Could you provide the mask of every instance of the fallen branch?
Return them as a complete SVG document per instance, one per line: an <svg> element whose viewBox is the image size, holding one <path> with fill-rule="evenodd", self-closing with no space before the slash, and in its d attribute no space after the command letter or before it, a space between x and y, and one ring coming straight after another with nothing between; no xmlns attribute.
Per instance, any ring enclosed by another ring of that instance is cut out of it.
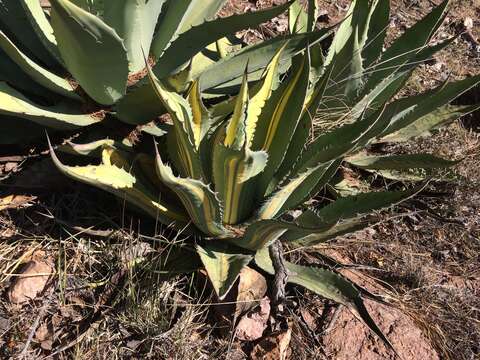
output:
<svg viewBox="0 0 480 360"><path fill-rule="evenodd" d="M272 301L277 310L281 310L281 306L284 302L286 297L286 290L285 290L288 279L288 272L286 268L283 251L283 247L280 241L278 240L269 246L269 251L270 257L272 260L273 267L275 272L274 282L272 292Z"/></svg>

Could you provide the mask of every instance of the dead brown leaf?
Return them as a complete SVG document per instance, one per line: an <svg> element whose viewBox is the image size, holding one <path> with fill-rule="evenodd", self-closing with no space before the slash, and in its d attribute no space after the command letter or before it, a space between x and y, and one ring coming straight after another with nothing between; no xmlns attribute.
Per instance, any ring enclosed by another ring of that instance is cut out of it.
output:
<svg viewBox="0 0 480 360"><path fill-rule="evenodd" d="M42 341L40 345L43 350L50 351L53 349L53 340L49 339L48 340Z"/></svg>
<svg viewBox="0 0 480 360"><path fill-rule="evenodd" d="M44 253L39 251L33 255L30 261L26 263L22 271L15 280L8 291L8 297L10 302L14 304L23 304L35 298L44 291L54 271L53 267L50 260L46 258Z"/></svg>
<svg viewBox="0 0 480 360"><path fill-rule="evenodd" d="M36 341L41 343L42 342L49 339L53 336L53 332L49 328L47 323L42 323L38 328L35 333L35 337Z"/></svg>
<svg viewBox="0 0 480 360"><path fill-rule="evenodd" d="M14 228L8 228L0 230L0 238L4 240L8 239L16 235L17 232L16 231Z"/></svg>
<svg viewBox="0 0 480 360"><path fill-rule="evenodd" d="M214 313L221 328L230 329L232 322L235 323L237 319L255 306L259 304L261 299L265 296L267 290L267 286L265 278L262 275L251 268L245 267L241 272L237 283L228 294L226 298L213 307Z"/></svg>
<svg viewBox="0 0 480 360"><path fill-rule="evenodd" d="M308 327L311 331L315 331L317 329L317 325L315 317L306 309L305 308L301 308L300 311L302 318Z"/></svg>
<svg viewBox="0 0 480 360"><path fill-rule="evenodd" d="M240 279L238 287L237 304L236 303L235 318L240 316L249 310L254 306L260 302L258 301L265 296L267 289L267 285L265 277L256 271L246 266L240 273Z"/></svg>
<svg viewBox="0 0 480 360"><path fill-rule="evenodd" d="M32 201L36 199L37 198L33 196L23 195L19 195L11 194L0 198L0 211L2 211L8 209L15 209L30 206Z"/></svg>
<svg viewBox="0 0 480 360"><path fill-rule="evenodd" d="M286 360L290 358L291 354L291 350L289 346L291 339L291 330L290 328L285 331L265 338L259 343L254 347L250 355L252 360Z"/></svg>
<svg viewBox="0 0 480 360"><path fill-rule="evenodd" d="M263 333L267 327L269 317L271 308L269 299L266 297L260 302L260 306L252 311L251 313L245 315L239 322L236 329L236 335L239 340L246 341L251 341L256 340L262 337Z"/></svg>

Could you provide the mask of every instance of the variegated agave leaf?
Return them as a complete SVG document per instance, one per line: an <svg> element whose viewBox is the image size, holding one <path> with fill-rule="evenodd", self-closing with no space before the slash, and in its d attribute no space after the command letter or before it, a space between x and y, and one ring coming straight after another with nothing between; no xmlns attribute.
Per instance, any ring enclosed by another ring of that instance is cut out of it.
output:
<svg viewBox="0 0 480 360"><path fill-rule="evenodd" d="M347 17L340 25L325 58L318 44L332 29L314 30L317 8L313 0L304 9L297 0L290 10L290 35L246 47L230 55L220 42L221 38L211 38L200 30L211 28L215 22L239 26L239 19L255 22L255 15L215 20L212 15L221 2L208 0L205 11L194 17L191 6L199 1L166 2L170 20L160 24L166 31L151 41L158 61L152 69L146 65L149 82L143 81L117 105L117 116L135 118L135 112L127 109L133 105L153 116L159 111L167 111L170 118L166 140L157 146L157 159L150 155L134 156L134 148L126 157L108 141L74 148L78 152L92 153L101 146L104 157L101 165L79 168L63 165L52 151L53 160L63 172L77 179L105 189L125 198L165 224L190 225L198 258L205 268L218 297L222 299L233 286L243 268L254 258L257 265L268 273L274 272L266 248L275 241L282 241L293 247L314 246L371 225L378 221L377 211L389 208L418 194L424 187L368 192L343 197L329 196L329 183L341 166L371 171L387 177L389 172L417 169L424 170L454 166L456 162L424 154L384 155L370 154L369 144L415 137L450 121L456 116L474 110L476 106L452 108L449 104L457 96L479 83L479 76L445 84L431 92L407 98L394 98L415 68L451 43L451 38L432 46L430 40L444 18L447 0L382 51L389 14L389 0L353 1ZM347 306L380 338L391 348L390 343L371 318L363 303L361 290L349 281L330 269L308 267L287 263L290 281ZM211 51L218 50L219 61L208 65L201 56L190 62L182 45L186 39L197 39L191 50L195 55L208 45ZM256 15L260 20L287 7L283 7ZM330 126L313 131L320 118ZM325 196L317 198L314 209L307 203L320 192ZM224 37L223 29L216 29L213 37ZM225 95L227 88L232 97L216 98L220 94ZM291 209L302 214L292 219ZM66 0L56 0L57 8ZM130 54L139 49L131 47Z"/></svg>
<svg viewBox="0 0 480 360"><path fill-rule="evenodd" d="M110 118L115 117L129 124L146 125L168 110L157 104L155 90L145 77L144 53L154 65L154 71L157 77L180 92L187 91L192 82L227 56L231 60L246 46L240 42L233 44L229 40L237 31L258 25L286 11L292 2L260 11L220 18L216 15L227 0L180 0L176 1L156 0L96 0L88 1L66 0L52 0L50 12L43 11L39 0L0 0L0 83L5 82L20 93L11 96L21 99L28 96L33 113L42 112L45 102L55 107L68 102L69 112L82 115L87 119L89 111L104 115L96 118L98 122L106 116ZM20 138L25 139L43 135L43 128L59 130L79 129L90 125L93 121L80 121L66 117L54 110L45 121L21 115L9 102L0 102L0 110L4 115L0 124L0 131L7 135L0 137L1 143L17 143ZM234 80L228 72L217 71L210 86ZM269 60L260 49L254 49L248 54L259 63L266 64ZM17 121L20 128L34 132L28 137L22 136L20 131L9 129L16 126ZM294 49L299 52L308 44L303 42Z"/></svg>

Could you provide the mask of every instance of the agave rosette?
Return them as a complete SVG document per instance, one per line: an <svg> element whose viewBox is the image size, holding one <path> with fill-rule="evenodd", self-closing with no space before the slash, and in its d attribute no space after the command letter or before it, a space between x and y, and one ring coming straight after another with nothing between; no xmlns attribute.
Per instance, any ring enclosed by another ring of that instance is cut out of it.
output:
<svg viewBox="0 0 480 360"><path fill-rule="evenodd" d="M155 101L155 94L145 76L144 53L148 56L156 76L178 91L185 91L194 79L202 77L207 90L211 89L215 96L221 95L238 81L238 66L243 67L249 57L253 72L264 67L269 61L268 54L274 52L290 39L288 49L282 61L287 63L288 57L326 36L326 30L292 36L288 39L280 38L248 47L233 37L237 31L258 25L282 13L290 6L291 2L264 10L220 18L216 15L227 0L52 0L50 12L45 11L38 0L0 0L0 143L18 143L32 137L42 135L45 127L54 130L71 130L97 123L110 115L132 125L147 124L165 111Z"/></svg>
<svg viewBox="0 0 480 360"><path fill-rule="evenodd" d="M370 144L394 138L412 138L477 108L448 105L454 98L480 82L479 76L445 84L424 94L392 100L408 79L414 69L451 43L451 39L429 46L431 38L444 19L448 0L441 4L382 51L389 15L389 0L353 1L348 16L340 26L325 58L320 45L314 45L292 58L289 42L277 48L258 80L249 83L250 75L255 79L257 69L246 64L238 93L225 101L209 107L205 106L204 76L194 80L185 97L174 91L148 67L148 76L159 102L170 114L171 124L168 133L156 147L157 154L137 154L134 149L123 149L108 140L83 146L83 154L101 154L101 165L65 166L52 151L55 164L67 175L114 193L149 214L162 223L189 232L198 257L203 265L219 298L225 297L244 267L252 263L270 273L275 272L267 249L274 241L281 241L292 247L313 246L371 225L377 218L371 214L415 196L422 188L398 191L371 192L338 198L330 203L317 202L316 208L309 208L308 201L324 190L343 162L364 169L432 168L451 166L456 163L426 154L374 157L361 154ZM300 266L287 262L288 280L349 307L380 337L389 344L364 307L362 295L370 295L330 268ZM297 3L290 10L292 36L313 31L317 9L313 0L306 11ZM340 125L312 139L314 115L334 121L341 119ZM291 58L290 70L285 74L281 64L287 53ZM72 150L82 152L76 144Z"/></svg>

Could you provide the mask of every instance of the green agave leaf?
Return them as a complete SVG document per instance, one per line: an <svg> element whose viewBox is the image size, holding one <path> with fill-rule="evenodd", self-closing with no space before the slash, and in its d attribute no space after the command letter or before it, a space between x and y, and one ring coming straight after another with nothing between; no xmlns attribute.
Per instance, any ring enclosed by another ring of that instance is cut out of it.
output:
<svg viewBox="0 0 480 360"><path fill-rule="evenodd" d="M432 57L437 52L443 49L451 43L454 39L449 39L441 43L424 49L415 54L413 58L391 71L390 75L382 79L377 83L371 89L367 86L357 100L351 104L339 104L337 100L322 103L322 117L331 119L331 121L341 120L346 122L350 122L354 119L358 118L367 108L367 114L370 114L383 108L388 101L398 92L408 79L415 68ZM331 97L329 92L331 88L327 87L326 96ZM378 124L385 124L385 119Z"/></svg>
<svg viewBox="0 0 480 360"><path fill-rule="evenodd" d="M158 101L158 97L152 84L149 82L130 90L123 98L118 101L114 107L115 112L114 116L126 123L133 125L143 125L148 123L167 111L161 102Z"/></svg>
<svg viewBox="0 0 480 360"><path fill-rule="evenodd" d="M381 54L389 21L389 0L378 0L360 1L354 0L351 5L344 21L340 26L335 36L324 64L333 66L332 77L337 83L331 93L338 97L341 93L346 97L341 101L353 101L363 85L364 71Z"/></svg>
<svg viewBox="0 0 480 360"><path fill-rule="evenodd" d="M281 165L271 180L267 189L266 194L270 194L278 184L285 180L287 176L295 166L307 145L309 136L312 129L313 120L318 110L319 106L322 101L328 82L329 82L332 68L326 70L324 76L317 83L305 105L301 116Z"/></svg>
<svg viewBox="0 0 480 360"><path fill-rule="evenodd" d="M253 27L270 19L282 13L290 6L291 2L265 10L222 18L205 22L188 30L176 39L172 43L158 60L153 70L157 77L163 78L169 75L191 59L195 55L211 43L228 35L249 27Z"/></svg>
<svg viewBox="0 0 480 360"><path fill-rule="evenodd" d="M385 50L372 72L365 87L368 92L384 79L397 70L397 67L407 63L413 63L417 54L425 48L433 35L442 23L446 15L446 8L451 0L445 0L421 20L407 30Z"/></svg>
<svg viewBox="0 0 480 360"><path fill-rule="evenodd" d="M43 97L54 99L56 95L38 84L37 82L32 81L32 78L30 77L0 48L0 79L6 82L25 93L32 94Z"/></svg>
<svg viewBox="0 0 480 360"><path fill-rule="evenodd" d="M441 107L427 115L421 117L409 125L378 140L378 142L405 142L413 138L422 136L429 135L431 130L435 130L479 109L480 108L480 104L476 105L465 105L461 106L447 105Z"/></svg>
<svg viewBox="0 0 480 360"><path fill-rule="evenodd" d="M296 246L304 246L302 245L312 246L339 236L359 230L369 226L372 222L372 219L364 219L357 218L350 219L339 224L322 224L320 220L316 226L305 226L277 220L262 220L255 222L248 227L243 237L239 238L231 239L230 242L240 247L250 250L255 251L268 246L276 240L279 239L286 241Z"/></svg>
<svg viewBox="0 0 480 360"><path fill-rule="evenodd" d="M332 77L337 81L343 80L333 93L337 96L341 93L346 94L346 101L354 99L363 85L364 69L368 68L381 54L387 29L389 22L389 0L371 0L367 1L353 1L351 5L345 21L341 24L336 34L325 62L328 65L332 64L333 68Z"/></svg>
<svg viewBox="0 0 480 360"><path fill-rule="evenodd" d="M312 197L321 190L336 172L344 156L358 147L363 147L373 138L383 131L387 125L385 120L380 115L383 113L380 111L370 116L366 116L352 124L345 125L331 132L319 137L307 147L301 156L299 161L290 175L290 180L287 180L265 205L261 211L265 211L264 215L274 212L281 212L295 207ZM278 204L283 203L281 210L277 210Z"/></svg>
<svg viewBox="0 0 480 360"><path fill-rule="evenodd" d="M28 17L32 15L24 5L26 0L0 0L0 29L13 39L14 41L28 57L45 65L55 67L59 65L46 48L41 40L42 34L36 31L34 24L36 20ZM37 7L33 3L31 7ZM29 0L29 2L36 2Z"/></svg>
<svg viewBox="0 0 480 360"><path fill-rule="evenodd" d="M199 57L197 56L185 65L186 67L174 74L165 78L164 80L166 85L173 90L179 93L183 93L188 91L189 86L192 84L192 79L195 78L191 76L193 66L197 66L204 67L202 66L208 67L208 64L201 64L201 60L198 61ZM203 54L202 52L198 54ZM195 59L195 64L193 63Z"/></svg>
<svg viewBox="0 0 480 360"><path fill-rule="evenodd" d="M327 184L330 179L334 174L342 161L330 161L330 162L319 164L291 178L286 184L282 186L267 199L259 210L257 216L261 219L271 219L277 217L287 210L292 209L299 205L319 191L323 186Z"/></svg>
<svg viewBox="0 0 480 360"><path fill-rule="evenodd" d="M374 0L372 3L372 11L369 19L367 37L362 51L363 65L365 69L368 69L381 55L385 40L386 35L390 20L390 0Z"/></svg>
<svg viewBox="0 0 480 360"><path fill-rule="evenodd" d="M307 12L308 16L308 22L307 24L308 26L306 30L308 32L314 31L315 29L319 11L319 4L314 0L308 0Z"/></svg>
<svg viewBox="0 0 480 360"><path fill-rule="evenodd" d="M173 191L179 197L190 216L192 221L203 233L213 236L226 236L229 232L222 226L222 209L219 201L215 193L211 190L209 186L198 180L187 178L176 177L173 173L170 167L163 163L157 149L156 167L158 175L161 181Z"/></svg>
<svg viewBox="0 0 480 360"><path fill-rule="evenodd" d="M145 68L144 53L149 53L155 30L156 25L164 4L166 0L157 0L153 1L141 0L106 0L104 8L104 19L107 24L113 28L122 39L127 49L128 58L130 62L130 72L136 72Z"/></svg>
<svg viewBox="0 0 480 360"><path fill-rule="evenodd" d="M300 119L291 140L287 151L281 165L275 174L270 180L269 184L264 193L265 197L271 194L279 184L286 180L290 172L295 165L304 149L307 147L308 139L312 129L312 117L305 112Z"/></svg>
<svg viewBox="0 0 480 360"><path fill-rule="evenodd" d="M443 49L451 43L454 39L449 39L441 43L424 49L420 51L407 61L390 72L390 75L382 79L371 88L367 85L363 93L355 103L344 108L337 106L341 111L334 111L332 115L333 120L343 117L347 119L355 119L368 108L367 114L369 114L383 108L388 101L398 92L409 78L415 68L432 57L437 52ZM337 105L329 103L323 104L326 109L327 116L331 107ZM384 123L384 120L378 123ZM327 87L327 95L329 90Z"/></svg>
<svg viewBox="0 0 480 360"><path fill-rule="evenodd" d="M296 0L292 4L289 9L289 30L291 34L300 33L304 33L309 31L308 26L308 15L300 1Z"/></svg>
<svg viewBox="0 0 480 360"><path fill-rule="evenodd" d="M105 3L109 1L110 0L70 0L71 2L94 15L98 16L102 16L104 11Z"/></svg>
<svg viewBox="0 0 480 360"><path fill-rule="evenodd" d="M36 29L36 34L44 46L45 48L56 61L59 64L63 64L63 61L58 50L57 43L56 39L53 32L53 29L39 1L35 0L19 0L24 9L26 15L32 26L35 31Z"/></svg>
<svg viewBox="0 0 480 360"><path fill-rule="evenodd" d="M334 60L337 61L337 56L341 53L342 49L346 47L348 43L357 32L355 27L359 25L353 22L355 21L365 20L365 11L362 13L358 11L362 10L366 10L366 6L360 6L358 0L353 0L349 8L344 21L340 25L336 31L331 45L330 45L328 54L325 60L327 66ZM341 68L345 66L345 62L343 59L342 61L344 64L338 68ZM356 16L353 16L353 14L356 10ZM342 57L338 57L340 62L341 58Z"/></svg>
<svg viewBox="0 0 480 360"><path fill-rule="evenodd" d="M374 8L371 2L360 1L354 0L351 5L345 20L340 26L334 38L328 54L325 60L325 66L333 66L332 77L335 81L331 91L337 97L341 97L340 101L345 101L350 102L355 98L363 84L362 74L364 69L363 66L362 51L367 39L367 35L370 19Z"/></svg>
<svg viewBox="0 0 480 360"><path fill-rule="evenodd" d="M387 120L376 114L370 116L364 116L353 123L344 125L320 136L310 144L302 154L299 161L294 168L290 177L303 173L319 165L326 164L332 161L343 157L356 148L358 144L365 143L366 139L370 139L383 130Z"/></svg>
<svg viewBox="0 0 480 360"><path fill-rule="evenodd" d="M302 286L328 299L332 300L345 306L364 322L385 344L389 348L394 351L393 346L373 320L367 310L361 297L361 293L354 284L336 272L331 270L322 268L301 266L286 262L286 267L289 273L288 282ZM274 274L273 266L270 258L268 254L268 248L256 253L255 259L255 263L267 273Z"/></svg>
<svg viewBox="0 0 480 360"><path fill-rule="evenodd" d="M111 105L123 97L126 91L128 72L128 57L123 41L112 28L105 24L102 20L77 6L67 0L52 0L51 23L58 43L58 47L67 68L89 96L99 103L105 105Z"/></svg>
<svg viewBox="0 0 480 360"><path fill-rule="evenodd" d="M158 176L156 168L156 158L144 153L140 153L133 157L133 164L138 173L139 181L146 184L150 185L151 189L160 193L164 202L171 204L176 204L177 207L181 207L186 218L191 222L187 210L183 206L179 197L173 192L172 192L168 186L164 184ZM191 233L194 235L198 232L193 228L195 227L189 225L187 229L187 233Z"/></svg>
<svg viewBox="0 0 480 360"><path fill-rule="evenodd" d="M17 117L30 120L42 126L49 127L60 130L69 130L93 124L103 120L91 114L85 114L73 104L67 103L61 103L57 105L48 107L43 107L35 104L10 86L3 82L0 82L0 114L12 117ZM72 109L77 110L77 113L72 112Z"/></svg>
<svg viewBox="0 0 480 360"><path fill-rule="evenodd" d="M260 220L248 226L243 238L236 238L231 240L232 243L242 248L254 251L267 247L282 236L292 225L273 220Z"/></svg>
<svg viewBox="0 0 480 360"><path fill-rule="evenodd" d="M414 168L433 169L450 167L459 163L461 161L453 161L447 160L428 154L413 154L399 155L371 156L359 154L348 158L345 160L352 165L359 168L369 170L402 170Z"/></svg>
<svg viewBox="0 0 480 360"><path fill-rule="evenodd" d="M196 79L208 68L221 59L226 57L234 52L239 50L242 46L238 39L231 39L224 37L207 46L195 55L192 58L184 69L168 77L166 81L179 92L185 92L194 79Z"/></svg>
<svg viewBox="0 0 480 360"><path fill-rule="evenodd" d="M212 20L226 0L178 0L167 2L167 7L155 35L152 45L152 52L157 58L161 57L163 53L178 36L193 27L201 24L206 21Z"/></svg>
<svg viewBox="0 0 480 360"><path fill-rule="evenodd" d="M189 8L189 12L185 14L183 23L181 25L179 33L183 33L205 21L209 21L215 18L220 9L227 3L227 0L193 0Z"/></svg>
<svg viewBox="0 0 480 360"><path fill-rule="evenodd" d="M245 73L240 91L236 98L232 116L226 125L225 134L224 145L236 149L241 149L245 145L247 133L246 132L247 108L249 99L247 74Z"/></svg>
<svg viewBox="0 0 480 360"><path fill-rule="evenodd" d="M172 40L177 37L181 29L186 22L188 22L188 15L192 14L192 9L197 8L198 10L198 0L179 0L177 1L167 1L165 9L162 11L162 15L159 21L151 46L151 51L155 58L160 58L164 51L170 44Z"/></svg>
<svg viewBox="0 0 480 360"><path fill-rule="evenodd" d="M297 224L306 227L317 227L322 225L333 224L345 219L350 219L396 205L414 196L424 189L424 186L406 191L386 191L365 193L341 198L322 208L316 213L311 212L306 212L301 215L295 220Z"/></svg>
<svg viewBox="0 0 480 360"><path fill-rule="evenodd" d="M261 151L253 152L247 149L235 149L219 144L215 146L213 157L213 176L216 190L224 206L224 222L228 224L236 224L250 216L255 203L256 182L252 181L255 176L262 172L267 163L268 157L266 153Z"/></svg>
<svg viewBox="0 0 480 360"><path fill-rule="evenodd" d="M304 33L313 31L315 29L316 21L318 17L318 13L319 7L316 0L308 0L307 6L307 10L305 10L300 1L296 0L289 9L289 29L291 34L298 33Z"/></svg>
<svg viewBox="0 0 480 360"><path fill-rule="evenodd" d="M232 247L224 243L207 243L202 247L198 245L196 247L199 255L204 265L210 280L217 295L220 300L224 299L232 287L239 276L241 271L254 257L250 255L246 255L232 251Z"/></svg>
<svg viewBox="0 0 480 360"><path fill-rule="evenodd" d="M221 99L226 97L224 96L235 96L239 89L242 81L242 77L238 77L226 82L214 88L206 89L202 88L204 98L209 99L214 99L216 100ZM261 80L264 73L263 69L259 69L248 73L248 79L250 84L255 84L256 82ZM291 65L291 61L287 60L280 64L280 73L283 74L287 72Z"/></svg>
<svg viewBox="0 0 480 360"><path fill-rule="evenodd" d="M248 94L247 77L245 73L240 93L237 97L232 117L224 127L220 129L217 135L218 142L213 142L213 176L215 187L224 206L224 222L228 224L236 224L251 215L255 198L255 183L253 179L266 168L268 156L266 152L261 151L253 152L247 146L246 129Z"/></svg>
<svg viewBox="0 0 480 360"><path fill-rule="evenodd" d="M208 90L226 84L233 80L241 78L244 70L248 65L249 79L252 80L251 74L259 70L264 69L279 50L284 46L279 62L284 63L290 60L294 55L299 53L304 50L307 46L311 46L328 37L331 32L331 28L308 33L291 35L283 37L279 37L256 44L248 46L232 55L221 60L203 72L199 78L202 90Z"/></svg>
<svg viewBox="0 0 480 360"><path fill-rule="evenodd" d="M203 103L201 95L200 88L198 81L195 81L192 85L189 93L188 98L192 111L192 120L191 124L195 147L198 150L202 141L205 137L213 124L213 120L210 116L209 112Z"/></svg>
<svg viewBox="0 0 480 360"><path fill-rule="evenodd" d="M446 180L445 178L441 178L437 177L435 173L426 169L416 168L408 168L410 169L396 170L366 170L387 179L395 181L404 182L420 182L425 181L428 179L437 179Z"/></svg>
<svg viewBox="0 0 480 360"><path fill-rule="evenodd" d="M195 79L207 68L220 59L220 55L217 51L217 47L215 43L208 46L198 53L178 72L165 78L165 82L172 88L181 93L186 92L193 81Z"/></svg>
<svg viewBox="0 0 480 360"><path fill-rule="evenodd" d="M235 224L243 220L250 215L253 207L255 188L255 183L251 181L254 177L264 170L267 163L268 155L264 152L251 152L246 143L246 128L248 93L248 86L246 74L245 74L240 92L237 98L233 114L230 120L217 136L220 141L214 144L213 159L213 164L212 168L215 187L224 206L224 222L228 224Z"/></svg>
<svg viewBox="0 0 480 360"><path fill-rule="evenodd" d="M188 101L178 94L167 89L155 76L149 66L147 66L148 72L148 76L157 96L171 115L174 125L174 129L169 136L172 146L170 149L170 154L175 153L179 153L172 157L176 162L177 169L183 176L199 180L203 178L203 173L202 166L199 155L194 145L193 122L193 117L192 110Z"/></svg>
<svg viewBox="0 0 480 360"><path fill-rule="evenodd" d="M270 62L265 70L261 80L253 88L251 92L252 94L248 102L248 107L247 116L245 122L245 133L247 146L251 148L260 116L267 102L270 98L270 102L277 101L276 97L272 96L272 92L277 85L279 78L279 61L282 53L286 45L285 45L279 49ZM248 66L246 70L248 72Z"/></svg>
<svg viewBox="0 0 480 360"><path fill-rule="evenodd" d="M77 155L86 156L96 158L102 158L103 151L107 149L121 150L123 152L130 152L133 150L131 148L125 145L120 142L110 139L99 139L101 140L96 140L89 143L85 143L79 144L68 141L63 145L58 148L60 151Z"/></svg>
<svg viewBox="0 0 480 360"><path fill-rule="evenodd" d="M79 100L81 99L74 91L71 84L65 79L58 76L37 64L29 58L15 46L15 44L0 30L0 47L29 77L48 89L58 94L72 99Z"/></svg>
<svg viewBox="0 0 480 360"><path fill-rule="evenodd" d="M102 164L98 165L78 166L69 166L63 165L56 155L49 141L50 152L53 162L60 171L66 175L74 179L96 187L111 193L139 208L165 225L174 225L179 228L185 227L187 220L183 211L171 205L166 203L156 194L150 192L147 186L139 181L131 166L126 159L123 158L120 153L113 149L103 149Z"/></svg>
<svg viewBox="0 0 480 360"><path fill-rule="evenodd" d="M310 69L310 64L309 51L294 65L290 76L285 80L286 84L285 88L281 87L282 93L278 100L272 108L266 106L260 116L255 131L252 149L265 151L269 157L268 163L260 178L260 194L264 193L283 160L293 137L302 113L309 83ZM267 110L274 110L271 112Z"/></svg>
<svg viewBox="0 0 480 360"><path fill-rule="evenodd" d="M400 99L388 105L385 110L383 116L391 118L389 126L382 132L381 136L384 137L397 131L436 111L441 111L441 107L446 105L462 94L480 83L480 74L463 80L444 84L436 89L419 95Z"/></svg>
<svg viewBox="0 0 480 360"><path fill-rule="evenodd" d="M357 231L362 230L371 226L379 220L374 217L367 218L363 217L361 218L355 218L344 220L339 223L320 226L315 228L301 227L304 225L299 221L298 221L300 228L291 229L281 236L281 240L289 243L295 246L304 247L311 247L334 239L340 236L351 234ZM310 216L316 216L312 211ZM310 213L308 210L305 214Z"/></svg>
<svg viewBox="0 0 480 360"><path fill-rule="evenodd" d="M203 140L200 147L199 153L202 163L204 171L205 181L210 183L214 181L213 178L213 157L215 146L222 143L223 138L226 124L226 118L220 117L221 118L216 118L214 123Z"/></svg>

